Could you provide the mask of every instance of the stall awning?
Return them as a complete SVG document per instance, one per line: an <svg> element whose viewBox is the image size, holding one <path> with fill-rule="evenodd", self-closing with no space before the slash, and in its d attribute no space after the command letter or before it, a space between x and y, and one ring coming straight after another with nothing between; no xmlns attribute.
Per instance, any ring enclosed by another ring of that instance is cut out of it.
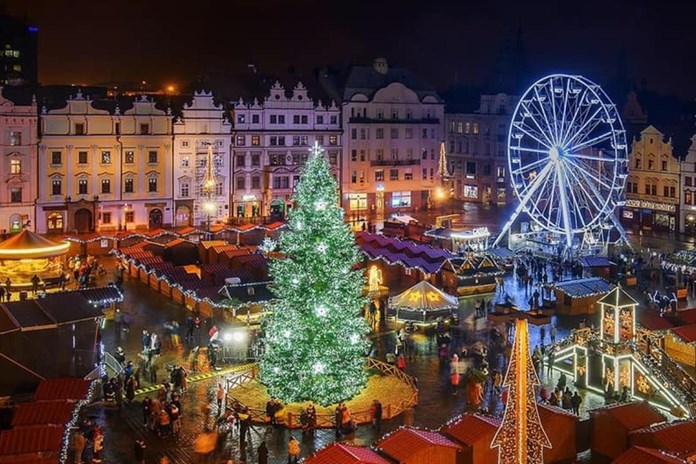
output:
<svg viewBox="0 0 696 464"><path fill-rule="evenodd" d="M47 401L23 403L18 405L12 418L12 426L55 425L63 426L70 421L75 407L74 403L63 400L56 400L52 401Z"/></svg>
<svg viewBox="0 0 696 464"><path fill-rule="evenodd" d="M0 456L7 456L20 455L34 453L48 453L52 452L56 453L61 451L63 432L63 426L45 426L22 427L0 431Z"/></svg>
<svg viewBox="0 0 696 464"><path fill-rule="evenodd" d="M585 278L587 279L582 279L558 282L553 286L563 293L573 298L580 298L601 295L610 292L614 287L612 284L600 278Z"/></svg>
<svg viewBox="0 0 696 464"><path fill-rule="evenodd" d="M40 259L63 255L68 251L70 244L66 242L57 243L43 237L26 229L19 233L0 243L0 260L5 259L13 260L22 259Z"/></svg>
<svg viewBox="0 0 696 464"><path fill-rule="evenodd" d="M392 308L402 308L424 310L436 310L457 308L459 304L456 297L448 294L435 287L427 281L421 281L404 292L391 298L388 305Z"/></svg>
<svg viewBox="0 0 696 464"><path fill-rule="evenodd" d="M57 379L46 379L41 381L34 395L34 401L39 401L66 400L77 401L84 400L88 398L91 381L80 378L61 378Z"/></svg>

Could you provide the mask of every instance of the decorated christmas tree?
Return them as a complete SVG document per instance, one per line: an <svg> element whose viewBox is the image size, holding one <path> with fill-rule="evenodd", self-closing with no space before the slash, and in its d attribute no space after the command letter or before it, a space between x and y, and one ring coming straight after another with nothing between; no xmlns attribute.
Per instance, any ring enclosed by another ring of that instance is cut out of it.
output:
<svg viewBox="0 0 696 464"><path fill-rule="evenodd" d="M550 441L541 423L536 402L535 386L540 384L529 353L528 328L527 320L517 319L516 324L515 338L506 376L503 384L508 390L506 406L502 422L494 438L491 447L499 447L499 457L498 462L502 464L513 463L543 464L543 447L551 448Z"/></svg>
<svg viewBox="0 0 696 464"><path fill-rule="evenodd" d="M326 405L350 398L357 394L366 383L365 360L364 355L367 345L365 338L368 328L360 313L365 301L363 294L365 282L362 270L352 269L360 259L353 235L343 219L343 211L339 204L336 182L321 148L314 144L293 197L295 206L289 216L289 230L281 235L278 249L286 256L270 263L275 298L263 323L265 351L260 363L261 379L271 394L286 402L311 401Z"/></svg>

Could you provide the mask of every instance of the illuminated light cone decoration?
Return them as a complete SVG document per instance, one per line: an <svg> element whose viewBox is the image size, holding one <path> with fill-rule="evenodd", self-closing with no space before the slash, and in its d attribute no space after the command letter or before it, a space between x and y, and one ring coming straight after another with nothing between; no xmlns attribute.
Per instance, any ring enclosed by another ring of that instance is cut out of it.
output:
<svg viewBox="0 0 696 464"><path fill-rule="evenodd" d="M270 313L263 321L265 350L260 363L262 381L268 388L270 394L286 402L313 401L323 405L335 403L355 396L365 385L367 377L364 354L367 348L365 336L369 329L359 312L367 300L363 295L365 280L362 270L354 270L353 266L361 260L353 235L344 220L344 212L340 206L336 183L322 149L315 143L294 194L295 207L289 215L289 230L281 235L278 249L286 255L285 259L272 260L270 264L275 299L270 306Z"/></svg>
<svg viewBox="0 0 696 464"><path fill-rule="evenodd" d="M498 463L503 464L512 464L516 463L543 464L543 448L551 448L551 443L543 428L538 412L534 387L540 384L529 353L528 328L527 320L517 319L515 337L511 357L503 385L508 389L507 402L502 422L492 442L491 447L498 447L499 451Z"/></svg>

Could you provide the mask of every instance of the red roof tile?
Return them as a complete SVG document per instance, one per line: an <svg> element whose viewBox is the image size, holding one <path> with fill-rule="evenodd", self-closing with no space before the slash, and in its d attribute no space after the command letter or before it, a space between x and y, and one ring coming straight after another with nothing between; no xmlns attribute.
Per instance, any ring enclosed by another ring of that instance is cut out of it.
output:
<svg viewBox="0 0 696 464"><path fill-rule="evenodd" d="M664 422L665 418L652 407L650 405L640 402L633 402L607 406L590 411L591 416L601 414L608 414L614 417L623 427L629 431L636 430L650 426L657 423Z"/></svg>
<svg viewBox="0 0 696 464"><path fill-rule="evenodd" d="M82 400L87 398L88 393L91 381L78 378L65 378L63 379L47 379L40 382L34 396L34 401L59 400Z"/></svg>
<svg viewBox="0 0 696 464"><path fill-rule="evenodd" d="M26 456L6 458L5 457L0 461L4 464L59 464L61 459L57 456L53 457L37 457L32 455L30 456Z"/></svg>
<svg viewBox="0 0 696 464"><path fill-rule="evenodd" d="M319 451L313 456L308 458L303 462L306 464L390 464L390 462L373 450L369 448L337 443L333 443Z"/></svg>
<svg viewBox="0 0 696 464"><path fill-rule="evenodd" d="M571 418L577 421L579 417L561 408L554 406L543 404L538 404L538 409L540 420L543 422L555 416L561 416Z"/></svg>
<svg viewBox="0 0 696 464"><path fill-rule="evenodd" d="M677 312L677 316L685 325L696 324L696 308L693 308Z"/></svg>
<svg viewBox="0 0 696 464"><path fill-rule="evenodd" d="M449 424L442 427L440 431L462 443L471 446L480 439L489 435L494 435L500 425L500 419L476 414L465 414L460 417Z"/></svg>
<svg viewBox="0 0 696 464"><path fill-rule="evenodd" d="M683 326L670 329L671 331L685 342L687 343L696 342L696 323L691 325Z"/></svg>
<svg viewBox="0 0 696 464"><path fill-rule="evenodd" d="M35 425L65 425L71 418L75 405L74 403L63 400L56 401L47 401L24 403L18 406L12 418L12 427Z"/></svg>
<svg viewBox="0 0 696 464"><path fill-rule="evenodd" d="M63 426L35 426L33 427L22 427L0 431L0 456L9 455L19 455L40 452L60 452L62 444Z"/></svg>
<svg viewBox="0 0 696 464"><path fill-rule="evenodd" d="M631 432L631 436L647 434L651 435L655 443L660 449L671 452L677 455L690 454L696 451L696 421L683 421L654 426L645 428Z"/></svg>
<svg viewBox="0 0 696 464"><path fill-rule="evenodd" d="M409 428L402 428L378 441L378 448L382 450L388 455L400 461L404 460L423 450L434 446L452 448L458 450L462 450L461 446L443 436L439 433Z"/></svg>
<svg viewBox="0 0 696 464"><path fill-rule="evenodd" d="M685 464L685 461L670 456L656 449L633 446L613 461L613 464Z"/></svg>
<svg viewBox="0 0 696 464"><path fill-rule="evenodd" d="M653 312L648 311L644 311L639 313L638 317L638 321L640 325L650 330L666 330L672 328L674 324L666 318L662 317L657 314Z"/></svg>

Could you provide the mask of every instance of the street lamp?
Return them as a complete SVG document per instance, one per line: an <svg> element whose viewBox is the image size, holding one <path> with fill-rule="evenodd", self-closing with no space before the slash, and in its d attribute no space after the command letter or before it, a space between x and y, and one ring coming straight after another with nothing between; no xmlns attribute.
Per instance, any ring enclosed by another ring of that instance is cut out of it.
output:
<svg viewBox="0 0 696 464"><path fill-rule="evenodd" d="M212 144L208 144L207 150L206 167L206 171L203 179L201 192L205 196L205 200L203 204L203 208L207 216L207 228L206 230L210 240L211 229L211 216L216 210L216 205L213 199L213 194L215 193L217 182L214 171L213 162Z"/></svg>
<svg viewBox="0 0 696 464"><path fill-rule="evenodd" d="M204 211L206 212L207 218L207 225L206 230L210 235L211 231L211 215L215 212L216 208L216 203L210 198L204 202L203 207Z"/></svg>

